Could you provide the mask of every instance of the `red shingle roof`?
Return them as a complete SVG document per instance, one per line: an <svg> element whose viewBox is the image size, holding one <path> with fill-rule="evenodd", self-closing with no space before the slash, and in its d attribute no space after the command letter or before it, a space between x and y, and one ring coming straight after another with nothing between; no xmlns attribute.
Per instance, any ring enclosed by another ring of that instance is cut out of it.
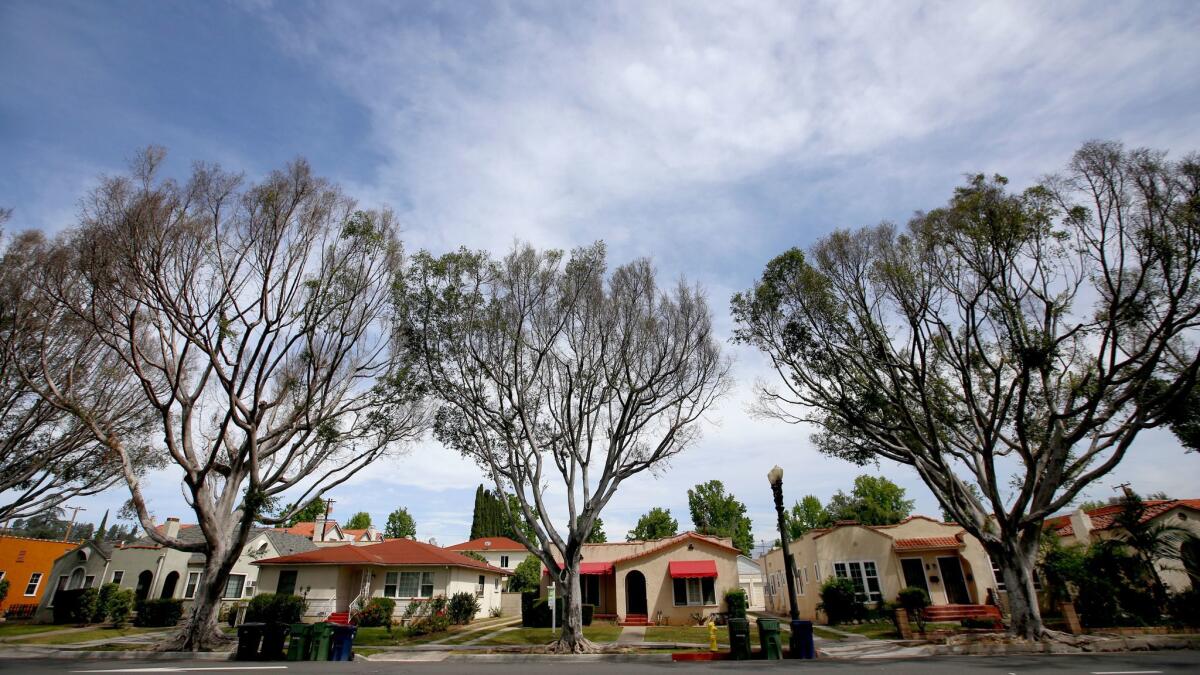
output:
<svg viewBox="0 0 1200 675"><path fill-rule="evenodd" d="M963 541L958 536L939 536L935 537L909 538L895 539L894 549L898 551L908 551L953 548L958 548L963 546Z"/></svg>
<svg viewBox="0 0 1200 675"><path fill-rule="evenodd" d="M1147 500L1143 502L1145 509L1141 522L1145 522L1157 517L1168 511L1178 507L1186 507L1200 511L1200 499L1185 499L1181 500ZM1124 507L1122 503L1117 503L1086 511L1092 524L1092 530L1106 530L1116 525L1116 518L1122 511ZM1074 536L1074 529L1070 522L1070 515L1061 515L1047 519L1045 526L1055 530L1059 536Z"/></svg>
<svg viewBox="0 0 1200 675"><path fill-rule="evenodd" d="M309 538L313 537L315 530L315 521L308 521L306 522L297 522L294 526L283 528L275 528L286 533ZM325 528L326 535L333 529L337 527L336 523L332 521L327 521Z"/></svg>
<svg viewBox="0 0 1200 675"><path fill-rule="evenodd" d="M457 551L471 551L475 552L492 551L527 551L526 547L519 542L507 537L485 537L474 539L466 542L446 547L446 550Z"/></svg>
<svg viewBox="0 0 1200 675"><path fill-rule="evenodd" d="M433 545L408 539L392 539L381 543L362 546L347 545L328 547L302 553L256 561L255 565L366 565L377 566L444 565L483 570L505 575L512 573Z"/></svg>

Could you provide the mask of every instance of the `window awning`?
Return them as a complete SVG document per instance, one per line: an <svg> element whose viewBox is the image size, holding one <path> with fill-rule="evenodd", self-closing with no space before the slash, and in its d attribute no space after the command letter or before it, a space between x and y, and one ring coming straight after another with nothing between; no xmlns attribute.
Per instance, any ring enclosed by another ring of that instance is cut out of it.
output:
<svg viewBox="0 0 1200 675"><path fill-rule="evenodd" d="M696 561L669 561L669 573L672 578L704 578L717 577L717 568L714 560L700 560Z"/></svg>

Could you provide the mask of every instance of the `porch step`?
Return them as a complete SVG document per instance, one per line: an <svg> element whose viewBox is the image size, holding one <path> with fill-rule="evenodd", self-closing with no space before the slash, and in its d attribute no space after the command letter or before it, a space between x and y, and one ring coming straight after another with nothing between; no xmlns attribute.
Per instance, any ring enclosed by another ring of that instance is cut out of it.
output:
<svg viewBox="0 0 1200 675"><path fill-rule="evenodd" d="M328 623L349 624L350 622L350 612L335 612L330 614L329 614L325 621Z"/></svg>
<svg viewBox="0 0 1200 675"><path fill-rule="evenodd" d="M940 605L927 607L924 611L924 616L927 621L937 622L960 621L964 619L992 619L999 626L1002 617L998 607L990 605L963 605Z"/></svg>
<svg viewBox="0 0 1200 675"><path fill-rule="evenodd" d="M628 614L623 621L618 622L618 626L655 626L654 622L650 621L647 615L641 614Z"/></svg>

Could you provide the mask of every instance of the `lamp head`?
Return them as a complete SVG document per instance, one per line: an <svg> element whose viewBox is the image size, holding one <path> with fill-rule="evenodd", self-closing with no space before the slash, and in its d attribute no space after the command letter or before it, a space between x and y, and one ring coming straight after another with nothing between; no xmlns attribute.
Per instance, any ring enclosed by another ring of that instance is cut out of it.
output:
<svg viewBox="0 0 1200 675"><path fill-rule="evenodd" d="M777 465L772 468L768 474L768 480L772 486L780 484L782 482L783 474L783 469Z"/></svg>

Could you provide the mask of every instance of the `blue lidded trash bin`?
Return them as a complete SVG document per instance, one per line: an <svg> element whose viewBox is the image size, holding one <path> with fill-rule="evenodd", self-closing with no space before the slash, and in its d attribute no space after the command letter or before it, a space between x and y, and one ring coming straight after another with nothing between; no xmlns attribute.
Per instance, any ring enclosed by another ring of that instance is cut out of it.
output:
<svg viewBox="0 0 1200 675"><path fill-rule="evenodd" d="M790 658L797 659L815 659L815 653L812 621L800 620L792 620L791 625L791 637L789 646Z"/></svg>
<svg viewBox="0 0 1200 675"><path fill-rule="evenodd" d="M353 661L353 642L357 629L354 625L340 624L332 624L331 627L333 632L329 660L334 661Z"/></svg>

